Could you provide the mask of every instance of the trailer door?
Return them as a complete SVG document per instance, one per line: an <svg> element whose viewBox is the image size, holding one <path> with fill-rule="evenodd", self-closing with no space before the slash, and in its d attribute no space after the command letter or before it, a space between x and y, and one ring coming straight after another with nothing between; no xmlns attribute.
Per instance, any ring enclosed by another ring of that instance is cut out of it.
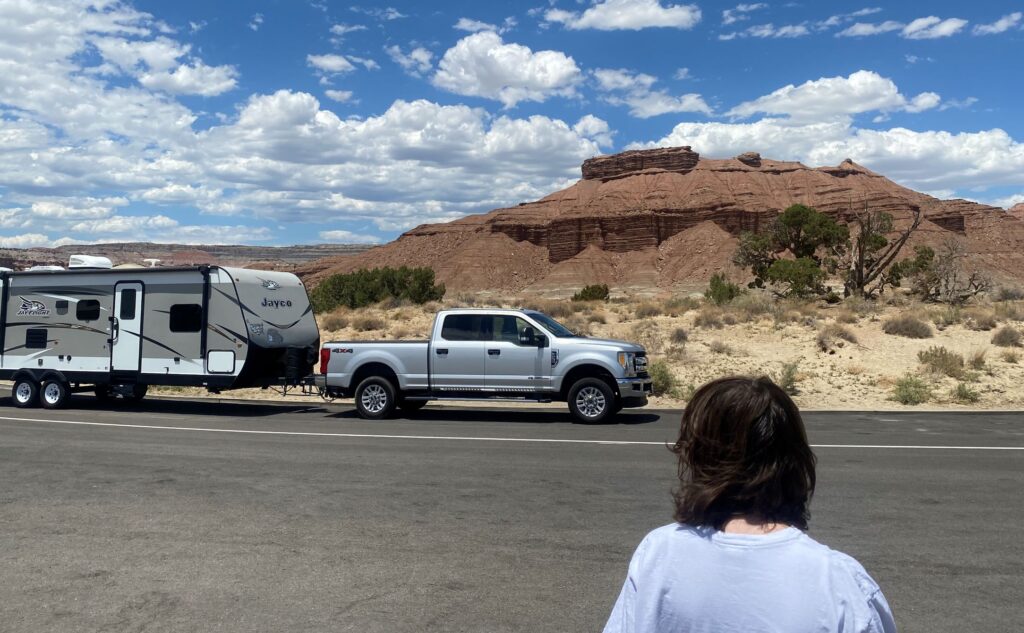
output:
<svg viewBox="0 0 1024 633"><path fill-rule="evenodd" d="M143 309L143 284L139 282L120 282L115 285L115 298L113 315L111 319L111 368L113 372L139 372L141 364Z"/></svg>

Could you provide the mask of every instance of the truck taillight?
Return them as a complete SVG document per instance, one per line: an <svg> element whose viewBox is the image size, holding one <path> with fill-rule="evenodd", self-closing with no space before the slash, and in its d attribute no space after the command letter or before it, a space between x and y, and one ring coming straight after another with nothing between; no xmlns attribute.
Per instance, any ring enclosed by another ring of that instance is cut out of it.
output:
<svg viewBox="0 0 1024 633"><path fill-rule="evenodd" d="M328 368L330 357L331 352L329 348L323 347L320 352L320 373L326 375L328 372Z"/></svg>

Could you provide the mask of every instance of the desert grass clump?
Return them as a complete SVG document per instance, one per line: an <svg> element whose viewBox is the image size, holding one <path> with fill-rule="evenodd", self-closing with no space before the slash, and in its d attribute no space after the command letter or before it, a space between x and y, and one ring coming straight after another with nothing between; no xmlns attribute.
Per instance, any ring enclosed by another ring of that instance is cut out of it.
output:
<svg viewBox="0 0 1024 633"><path fill-rule="evenodd" d="M346 328L349 324L350 320L347 316L338 312L332 312L321 318L321 328L327 331L337 331Z"/></svg>
<svg viewBox="0 0 1024 633"><path fill-rule="evenodd" d="M719 340L713 340L708 345L710 351L715 354L732 355L733 351L731 347Z"/></svg>
<svg viewBox="0 0 1024 633"><path fill-rule="evenodd" d="M706 329L721 329L723 325L720 311L714 309L704 308L696 315L694 322L694 327Z"/></svg>
<svg viewBox="0 0 1024 633"><path fill-rule="evenodd" d="M919 362L927 368L931 372L953 378L962 378L964 374L964 359L960 354L953 352L942 346L933 346L925 350L923 350L918 353Z"/></svg>
<svg viewBox="0 0 1024 633"><path fill-rule="evenodd" d="M587 322L591 324L607 324L607 318L605 312L596 312L596 311L588 314L586 317Z"/></svg>
<svg viewBox="0 0 1024 633"><path fill-rule="evenodd" d="M859 322L859 317L854 311L847 309L841 309L835 313L834 318L837 323L848 324L855 324Z"/></svg>
<svg viewBox="0 0 1024 633"><path fill-rule="evenodd" d="M842 304L847 310L860 317L870 316L879 312L880 308L877 302L863 297L854 295L845 299Z"/></svg>
<svg viewBox="0 0 1024 633"><path fill-rule="evenodd" d="M388 332L389 338L396 340L406 340L412 337L411 331L409 329L402 327L396 327Z"/></svg>
<svg viewBox="0 0 1024 633"><path fill-rule="evenodd" d="M664 346L664 338L656 322L649 319L637 322L633 327L631 331L631 340L636 342L644 347L648 353L655 354L660 353Z"/></svg>
<svg viewBox="0 0 1024 633"><path fill-rule="evenodd" d="M1015 364L1019 363L1020 359L1020 354L1013 350L1007 350L1001 353L1001 359L1005 362L1011 364Z"/></svg>
<svg viewBox="0 0 1024 633"><path fill-rule="evenodd" d="M980 399L980 394L965 383L960 382L956 387L952 389L951 394L952 399L957 402L963 404L970 404L977 403Z"/></svg>
<svg viewBox="0 0 1024 633"><path fill-rule="evenodd" d="M556 319L565 319L576 313L576 305L571 302L540 299L535 299L526 303L526 307L543 313Z"/></svg>
<svg viewBox="0 0 1024 633"><path fill-rule="evenodd" d="M827 325L820 330L817 339L817 345L822 352L835 353L835 348L839 347L843 347L846 342L857 344L857 337L851 329L841 324L836 323Z"/></svg>
<svg viewBox="0 0 1024 633"><path fill-rule="evenodd" d="M954 306L950 306L937 311L934 311L930 314L931 320L940 331L944 331L947 327L958 324L963 322L963 316L960 309Z"/></svg>
<svg viewBox="0 0 1024 633"><path fill-rule="evenodd" d="M995 329L998 325L998 321L995 315L994 311L988 310L974 309L966 312L965 317L965 323L968 328L974 331L989 331Z"/></svg>
<svg viewBox="0 0 1024 633"><path fill-rule="evenodd" d="M931 387L923 380L915 376L908 374L894 382L891 399L905 405L917 405L922 404L930 400L932 396Z"/></svg>
<svg viewBox="0 0 1024 633"><path fill-rule="evenodd" d="M1001 302L993 304L993 309L997 317L1002 320L1015 321L1021 321L1024 317L1024 311L1017 302Z"/></svg>
<svg viewBox="0 0 1024 633"><path fill-rule="evenodd" d="M991 340L992 344L1002 347L1021 347L1024 337L1019 330L1010 326L1004 326L995 332Z"/></svg>
<svg viewBox="0 0 1024 633"><path fill-rule="evenodd" d="M1016 287L1001 287L994 292L993 296L993 300L1002 302L1009 301L1016 301L1024 299L1024 289Z"/></svg>
<svg viewBox="0 0 1024 633"><path fill-rule="evenodd" d="M634 312L636 318L641 319L645 319L663 315L662 307L652 303L646 303L637 306Z"/></svg>
<svg viewBox="0 0 1024 633"><path fill-rule="evenodd" d="M648 370L653 383L652 388L655 395L667 395L672 393L677 387L677 380L671 368L667 362L663 360L657 360L649 365Z"/></svg>
<svg viewBox="0 0 1024 633"><path fill-rule="evenodd" d="M987 364L986 360L987 350L974 350L967 358L966 362L968 367L974 370L982 371L987 369Z"/></svg>
<svg viewBox="0 0 1024 633"><path fill-rule="evenodd" d="M365 315L353 319L351 323L352 327L357 331L361 332L383 330L386 326L385 320L377 316Z"/></svg>
<svg viewBox="0 0 1024 633"><path fill-rule="evenodd" d="M701 305L701 301L693 297L674 297L665 301L664 306L666 312L675 317L680 316L686 312L698 309Z"/></svg>
<svg viewBox="0 0 1024 633"><path fill-rule="evenodd" d="M764 293L752 292L741 295L729 303L729 309L732 313L736 314L745 322L751 322L773 314L776 309L776 301Z"/></svg>
<svg viewBox="0 0 1024 633"><path fill-rule="evenodd" d="M687 330L681 327L677 327L671 332L670 339L674 345L683 346L688 342L689 338Z"/></svg>
<svg viewBox="0 0 1024 633"><path fill-rule="evenodd" d="M908 338L918 339L931 338L933 334L931 327L923 321L911 315L905 314L888 319L883 323L882 330L887 334L901 336Z"/></svg>
<svg viewBox="0 0 1024 633"><path fill-rule="evenodd" d="M798 394L799 390L797 384L799 380L798 362L790 362L788 363L783 363L779 371L770 374L769 377L775 384L788 394L793 395Z"/></svg>

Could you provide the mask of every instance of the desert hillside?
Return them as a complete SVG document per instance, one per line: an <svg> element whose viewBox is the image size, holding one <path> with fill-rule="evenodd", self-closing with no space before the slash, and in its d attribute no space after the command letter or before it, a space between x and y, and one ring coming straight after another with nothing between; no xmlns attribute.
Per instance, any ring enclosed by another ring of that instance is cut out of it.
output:
<svg viewBox="0 0 1024 633"><path fill-rule="evenodd" d="M730 263L739 233L758 229L792 204L801 203L838 217L864 209L888 211L900 222L908 219L913 209L920 208L924 218L911 243L937 244L950 235L962 239L969 253L969 266L984 271L997 282L1024 277L1024 220L1021 213L961 200L941 200L904 187L849 160L834 167L810 168L799 163L769 160L751 152L727 159L704 159L687 147L632 151L590 159L583 164L579 182L540 200L440 224L423 225L386 244L353 257L329 258L298 267L297 272L314 282L331 273L386 266L426 266L434 269L439 279L453 290L558 294L592 283L605 283L621 291L652 295L699 288L717 271L741 280L743 274Z"/></svg>

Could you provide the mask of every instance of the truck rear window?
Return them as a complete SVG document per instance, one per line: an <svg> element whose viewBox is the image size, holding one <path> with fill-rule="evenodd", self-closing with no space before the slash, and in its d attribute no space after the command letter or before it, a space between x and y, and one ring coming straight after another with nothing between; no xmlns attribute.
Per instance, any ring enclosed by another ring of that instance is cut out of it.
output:
<svg viewBox="0 0 1024 633"><path fill-rule="evenodd" d="M491 334L490 330L492 317L486 315L464 314L462 315L449 315L445 317L442 327L441 335L443 339L450 341L491 341Z"/></svg>

